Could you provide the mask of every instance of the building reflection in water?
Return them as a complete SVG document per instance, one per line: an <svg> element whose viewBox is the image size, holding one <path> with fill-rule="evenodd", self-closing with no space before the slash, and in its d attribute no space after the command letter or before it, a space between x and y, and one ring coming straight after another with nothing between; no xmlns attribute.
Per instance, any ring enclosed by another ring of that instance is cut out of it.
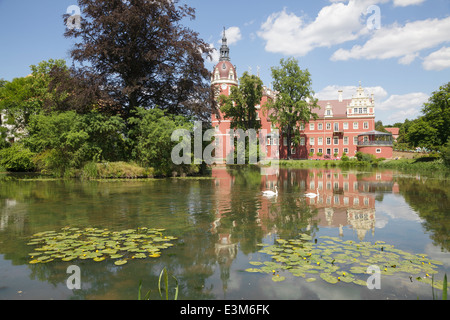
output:
<svg viewBox="0 0 450 320"><path fill-rule="evenodd" d="M344 227L354 230L359 240L363 241L368 234L374 235L376 218L375 211L375 205L376 197L381 195L385 192L398 193L398 184L393 182L393 176L392 172L361 173L336 169L312 169L292 170L266 167L261 168L256 183L254 175L252 183L256 184L255 188L255 198L258 203L256 211L256 226L261 229L262 238L282 231L279 223L270 223L277 220L281 211L276 208L283 206L283 202L288 201L288 196L296 201L296 205L292 206L292 212L282 217L285 226L301 218L301 207L310 207L316 213L307 221L306 231L315 226L319 228L335 228L339 230L339 236L344 237ZM226 293L230 267L237 255L239 239L234 235L237 225L246 221L240 219L240 215L233 214L233 203L243 190L236 191L236 179L239 179L239 173L233 174L224 167L213 168L212 175L215 180L215 218L210 231L218 236L215 245L215 252L219 266L224 293ZM269 189L273 191L276 185L280 193L277 197L263 197L260 191ZM320 195L314 198L308 198L304 196L305 192L316 192ZM251 189L247 184L246 189Z"/></svg>

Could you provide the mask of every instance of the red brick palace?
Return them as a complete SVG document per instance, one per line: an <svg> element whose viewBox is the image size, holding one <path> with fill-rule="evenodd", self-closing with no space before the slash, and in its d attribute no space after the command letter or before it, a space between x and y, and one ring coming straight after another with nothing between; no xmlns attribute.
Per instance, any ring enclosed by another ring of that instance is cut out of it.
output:
<svg viewBox="0 0 450 320"><path fill-rule="evenodd" d="M360 83L355 94L349 99L343 99L343 91L336 92L336 100L318 100L319 109L312 109L318 116L318 120L312 120L305 125L299 124L301 135L300 144L291 146L291 159L336 159L345 154L352 158L358 151L375 155L377 157L392 158L392 135L375 131L375 103L373 94L368 96ZM211 80L211 84L220 94L229 95L231 86L239 86L236 66L230 62L229 49L224 31L220 53L220 60L213 70ZM278 139L270 135L274 127L263 108L269 99L275 99L277 94L265 86L260 104L256 106L262 129L267 130L268 135L266 148L279 148L279 156L281 160L287 158L287 139L282 137ZM225 118L221 112L219 118L212 114L212 124L216 131L217 135L226 135L230 127L230 120ZM227 158L225 153L223 159Z"/></svg>

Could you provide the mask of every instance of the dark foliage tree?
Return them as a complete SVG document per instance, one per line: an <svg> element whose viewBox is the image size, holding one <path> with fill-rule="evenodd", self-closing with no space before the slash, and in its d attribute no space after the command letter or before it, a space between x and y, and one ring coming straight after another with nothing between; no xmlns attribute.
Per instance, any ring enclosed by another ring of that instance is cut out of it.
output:
<svg viewBox="0 0 450 320"><path fill-rule="evenodd" d="M197 33L181 24L184 18L195 19L195 10L187 5L178 5L178 0L132 0L128 1L118 0L77 0L81 11L81 28L68 28L65 33L66 37L80 40L71 51L72 58L81 65L83 71L103 77L103 89L122 107L121 113L127 120L131 115L135 107L160 108L171 114L194 116L201 119L206 119L214 108L214 101L208 81L211 73L204 66L205 55L210 56L212 48L200 38ZM63 16L66 22L71 16L67 14Z"/></svg>
<svg viewBox="0 0 450 320"><path fill-rule="evenodd" d="M68 69L55 66L50 72L51 79L48 88L53 94L52 99L46 99L44 102L44 109L47 111L58 111L62 112L69 111L75 111L81 114L88 113L93 110L97 110L103 113L112 115L120 113L120 106L117 101L111 98L107 91L103 89L103 77L97 74L93 74L86 71L82 71L75 68Z"/></svg>

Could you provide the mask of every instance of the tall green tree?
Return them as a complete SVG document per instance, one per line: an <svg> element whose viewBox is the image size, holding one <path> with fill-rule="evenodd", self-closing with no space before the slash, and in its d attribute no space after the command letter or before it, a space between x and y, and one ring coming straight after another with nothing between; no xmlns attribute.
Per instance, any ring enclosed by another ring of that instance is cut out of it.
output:
<svg viewBox="0 0 450 320"><path fill-rule="evenodd" d="M435 138L435 143L441 146L445 144L450 137L450 81L448 83L440 87L439 90L435 91L429 99L427 103L425 103L422 112L424 115L424 120L436 131Z"/></svg>
<svg viewBox="0 0 450 320"><path fill-rule="evenodd" d="M273 88L277 95L276 99L267 103L266 108L271 121L279 126L282 136L286 137L288 146L287 151L287 157L290 158L291 154L290 146L292 142L298 144L300 140L300 123L306 124L312 119L317 119L317 114L312 111L315 108L319 108L312 89L312 83L311 76L307 68L305 71L300 68L297 60L293 58L286 59L288 60L281 59L279 67L272 67Z"/></svg>
<svg viewBox="0 0 450 320"><path fill-rule="evenodd" d="M209 83L210 73L204 66L205 55L210 57L212 50L208 43L199 38L199 34L181 24L184 19L195 19L195 10L187 5L178 5L179 0L157 0L153 1L137 0L130 1L114 0L77 0L81 11L81 28L66 29L65 36L79 41L71 51L71 56L75 62L83 65L83 72L104 78L103 88L122 108L122 116L128 120L136 107L160 108L171 114L186 115L194 115L202 119L208 119L213 105L213 98L211 87ZM67 13L64 17L66 23L70 17Z"/></svg>
<svg viewBox="0 0 450 320"><path fill-rule="evenodd" d="M414 120L409 127L406 134L407 140L412 147L424 147L428 148L433 149L439 144L438 135L438 130L432 127L428 121L426 121L425 117L420 117Z"/></svg>
<svg viewBox="0 0 450 320"><path fill-rule="evenodd" d="M171 152L177 143L172 141L171 137L173 132L178 129L187 129L190 133L193 129L193 124L185 119L185 117L172 115L163 110L157 109L148 110L141 107L136 109L133 116L128 121L135 126L130 131L131 140L135 143L132 148L132 158L144 167L152 167L156 170L156 174L170 175L175 168L171 158Z"/></svg>
<svg viewBox="0 0 450 320"><path fill-rule="evenodd" d="M245 130L250 129L259 129L261 126L260 120L257 119L257 111L256 106L260 104L263 93L263 82L258 76L249 74L247 71L242 76L238 87L231 87L231 92L229 96L221 95L219 99L220 110L224 113L225 117L231 119L230 127L236 129L241 129Z"/></svg>
<svg viewBox="0 0 450 320"><path fill-rule="evenodd" d="M8 124L15 126L13 131L18 135L25 130L30 118L34 114L38 114L43 108L46 101L55 101L56 97L53 91L49 89L49 85L52 79L50 72L55 67L63 69L67 68L64 60L51 60L41 62L37 65L30 65L31 73L28 77L14 78L12 81L4 82L2 87L0 87L0 108L6 115Z"/></svg>

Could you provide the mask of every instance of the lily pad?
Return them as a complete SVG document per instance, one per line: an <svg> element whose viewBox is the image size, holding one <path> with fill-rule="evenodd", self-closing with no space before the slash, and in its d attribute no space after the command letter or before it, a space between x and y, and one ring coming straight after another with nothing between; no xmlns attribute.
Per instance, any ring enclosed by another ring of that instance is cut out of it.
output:
<svg viewBox="0 0 450 320"><path fill-rule="evenodd" d="M273 276L272 279L272 281L277 282L281 282L285 280L286 278L283 276L275 275L277 276Z"/></svg>
<svg viewBox="0 0 450 320"><path fill-rule="evenodd" d="M166 249L174 245L170 242L176 239L176 237L164 235L162 229L153 229L145 227L134 229L128 229L120 231L112 231L102 228L78 228L64 227L60 232L54 231L46 231L34 234L28 242L28 245L35 247L32 253L28 254L31 258L30 263L38 263L33 260L46 263L54 260L67 261L78 259L87 260L92 259L97 262L100 262L111 258L116 259L121 258L125 261L130 258L134 257L140 259L148 258L146 253L150 253L149 257L155 258L161 255L161 250Z"/></svg>
<svg viewBox="0 0 450 320"><path fill-rule="evenodd" d="M368 266L375 265L379 267L383 276L388 276L398 273L403 273L407 278L411 275L422 275L421 281L428 283L431 275L437 272L438 265L443 265L440 261L428 259L425 254L414 254L402 251L382 241L378 241L373 244L369 242L357 242L350 240L344 241L335 237L323 236L313 240L312 236L301 233L297 239L276 239L274 244L259 244L261 248L260 253L269 255L273 261L250 261L251 265L262 267L258 268L250 268L245 270L249 272L260 272L272 275L272 280L280 282L279 276L275 274L275 270L286 270L296 277L304 277L308 274L318 274L321 279L331 284L342 283L351 283L359 285L366 285ZM307 279L318 279L315 277ZM428 275L424 279L423 275Z"/></svg>
<svg viewBox="0 0 450 320"><path fill-rule="evenodd" d="M127 262L127 260L119 260L114 263L114 264L119 266L122 265L126 264Z"/></svg>

